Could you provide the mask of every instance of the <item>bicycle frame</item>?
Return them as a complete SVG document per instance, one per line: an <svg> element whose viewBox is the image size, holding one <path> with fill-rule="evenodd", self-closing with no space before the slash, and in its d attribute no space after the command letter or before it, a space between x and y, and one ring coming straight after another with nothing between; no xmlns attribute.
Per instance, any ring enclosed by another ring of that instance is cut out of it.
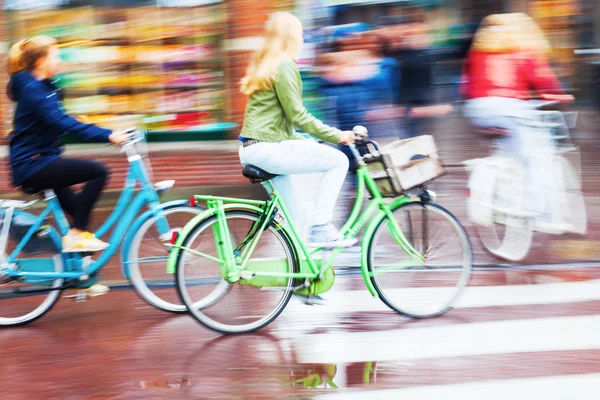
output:
<svg viewBox="0 0 600 400"><path fill-rule="evenodd" d="M6 276L16 276L31 280L45 278L62 279L77 279L84 275L93 275L105 265L116 252L122 240L130 229L133 221L140 210L147 204L153 217L166 205L160 203L159 196L152 184L141 158L132 148L127 148L129 165L128 173L124 188L111 214L103 224L96 232L97 237L105 236L111 228L115 227L109 241L110 245L102 252L97 260L86 266L80 253L62 253L65 264L65 272L58 273L52 272L31 272L8 269L5 273ZM50 189L44 192L47 205L7 259L9 265L15 263L19 254L28 242L40 229L49 215L53 215L56 221L58 230L61 236L66 235L70 228L69 224L57 198ZM168 232L168 222L163 219L157 219L158 230L163 234ZM125 266L123 274L128 278L128 270ZM139 185L139 192L134 198L134 193Z"/></svg>
<svg viewBox="0 0 600 400"><path fill-rule="evenodd" d="M316 249L311 252L307 249L290 217L290 213L281 198L280 194L270 180L262 183L270 193L271 199L267 201L250 200L224 197L204 196L194 196L197 201L206 201L208 206L206 211L195 217L184 228L174 246L178 250L183 249L195 255L220 263L223 277L232 283L246 278L244 271L251 255L257 245L262 233L274 219L279 209L288 222L288 226L276 222L276 229L283 229L292 241L299 260L304 255L306 262L300 264L300 272L289 273L281 272L251 271L251 277L276 277L314 279L323 275L324 271L332 267L336 257L345 249L336 247L326 262L318 267L312 256L323 249ZM365 164L357 169L358 186L356 200L347 221L341 229L342 234L353 239L370 221L361 245L361 271L368 289L373 296L378 295L371 281L372 275L367 269L367 245L377 226L383 218L389 217L389 227L394 238L405 252L411 256L412 261L423 262L424 257L412 247L404 236L399 225L393 217L392 210L412 200L405 195L388 203L382 195ZM225 217L225 212L232 209L254 211L261 215L260 226L255 227L250 231L257 231L249 242L244 241L245 247L241 253L234 254ZM217 216L217 223L213 228L217 245L218 258L181 246L183 240L199 222L211 216ZM167 273L174 273L178 252L171 252L167 266ZM372 197L364 212L362 212L366 189Z"/></svg>

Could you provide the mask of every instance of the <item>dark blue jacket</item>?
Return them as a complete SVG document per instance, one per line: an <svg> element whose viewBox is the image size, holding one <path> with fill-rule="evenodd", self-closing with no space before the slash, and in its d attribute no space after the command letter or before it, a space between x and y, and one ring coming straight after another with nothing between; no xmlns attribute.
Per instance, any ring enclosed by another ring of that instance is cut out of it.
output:
<svg viewBox="0 0 600 400"><path fill-rule="evenodd" d="M107 142L111 131L89 124L82 123L64 113L60 105L60 96L55 86L49 81L39 81L27 71L13 75L10 81L8 93L12 100L17 103L14 119L14 127L10 140L10 165L12 169L14 186L21 186L25 180L40 171L61 155L61 148L59 137L66 133L76 134L86 141Z"/></svg>
<svg viewBox="0 0 600 400"><path fill-rule="evenodd" d="M399 91L396 72L397 66L394 60L386 58L379 63L380 69L379 73L363 80L344 83L332 82L322 77L320 81L320 89L322 94L327 97L332 97L336 99L336 109L338 128L342 130L350 130L357 125L366 125L365 116L365 112L383 104L388 104L392 102L396 92Z"/></svg>

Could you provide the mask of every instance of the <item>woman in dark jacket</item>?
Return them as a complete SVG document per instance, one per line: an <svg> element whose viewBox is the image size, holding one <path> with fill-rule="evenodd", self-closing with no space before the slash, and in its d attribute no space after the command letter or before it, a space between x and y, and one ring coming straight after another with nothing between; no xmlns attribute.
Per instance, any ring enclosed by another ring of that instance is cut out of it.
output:
<svg viewBox="0 0 600 400"><path fill-rule="evenodd" d="M92 125L81 123L63 112L60 105L60 95L51 80L59 71L59 50L55 39L45 36L38 36L17 43L10 49L7 68L11 76L8 91L9 97L17 104L13 122L14 128L10 140L10 162L14 186L35 190L53 189L64 210L73 218L73 227L63 239L63 252L91 252L104 250L108 245L87 231L91 210L103 189L107 178L107 171L104 165L93 161L62 158L59 137L67 132L76 134L87 141L108 142L118 145L126 141L126 135L121 132L115 132ZM69 186L85 182L83 190L78 194L74 193Z"/></svg>

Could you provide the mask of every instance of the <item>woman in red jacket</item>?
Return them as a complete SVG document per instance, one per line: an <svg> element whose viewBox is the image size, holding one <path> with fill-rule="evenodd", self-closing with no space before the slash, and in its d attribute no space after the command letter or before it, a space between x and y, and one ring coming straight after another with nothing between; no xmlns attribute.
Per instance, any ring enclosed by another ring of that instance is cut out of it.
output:
<svg viewBox="0 0 600 400"><path fill-rule="evenodd" d="M516 155L523 164L527 172L529 186L534 192L547 191L547 185L543 184L547 177L543 175L545 167L540 165L541 161L530 157L532 150L553 149L549 136L534 135L524 120L527 116L526 111L533 107L526 102L532 97L532 92L547 100L572 101L574 97L564 94L560 82L550 68L547 58L550 47L542 32L532 19L525 14L516 13L512 14L497 14L486 17L476 35L464 66L462 93L467 99L464 112L473 125L483 128L499 128L507 131L511 134L498 140L502 151ZM543 198L538 197L538 211L546 213L548 207Z"/></svg>
<svg viewBox="0 0 600 400"><path fill-rule="evenodd" d="M543 34L532 19L524 13L490 15L484 19L482 27L478 30L464 66L462 94L466 97L465 114L474 125L486 128L503 128L512 132L516 137L520 133L513 116L531 107L525 102L531 98L532 90L543 98L551 100L570 101L574 98L569 95L565 95L557 78L550 68L547 57L550 47Z"/></svg>

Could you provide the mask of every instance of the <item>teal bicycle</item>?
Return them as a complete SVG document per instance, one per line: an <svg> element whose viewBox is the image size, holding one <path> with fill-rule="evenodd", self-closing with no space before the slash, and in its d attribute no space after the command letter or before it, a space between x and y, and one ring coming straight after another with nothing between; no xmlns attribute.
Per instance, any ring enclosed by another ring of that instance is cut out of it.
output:
<svg viewBox="0 0 600 400"><path fill-rule="evenodd" d="M25 193L32 195L41 194L47 205L38 216L25 212L37 201L0 200L0 326L16 326L31 323L48 312L57 301L64 289L79 289L89 287L97 281L99 271L121 247L122 272L139 295L148 303L165 311L184 314L187 310L174 291L172 276L166 275L164 267L169 254L171 237L193 217L202 211L198 208L189 206L185 200L161 203L160 196L174 185L174 181L152 182L149 165L143 158L145 150L145 134L140 131L130 130L130 139L121 147L129 163L129 169L124 188L113 212L95 234L100 238L107 235L111 229L110 245L94 261L89 254L73 253L61 253L62 237L69 231L69 225L54 192L50 190L39 192L24 188ZM51 223L50 216L54 219L56 229ZM146 206L148 210L138 214Z"/></svg>
<svg viewBox="0 0 600 400"><path fill-rule="evenodd" d="M231 334L255 331L269 324L283 311L293 294L312 297L327 291L332 287L334 279L333 262L344 248L308 250L291 220L287 209L272 181L277 176L250 165L243 168L243 173L251 182L263 184L270 194L270 200L264 201L208 196L195 196L190 199L192 206L205 201L207 208L187 224L174 241L168 264L168 272L175 273L178 292L182 302L199 323L218 332ZM384 196L365 160L372 161L373 157L362 156L361 148L378 147L377 143L367 140L367 132L355 130L360 140L351 149L358 164L356 201L347 221L340 230L346 237L356 237L366 225L360 246L360 269L367 289L393 310L408 317L425 318L439 315L449 310L470 280L473 256L470 242L462 225L451 213L435 202L435 194L421 186L411 194ZM363 207L366 191L371 195L368 205Z"/></svg>

